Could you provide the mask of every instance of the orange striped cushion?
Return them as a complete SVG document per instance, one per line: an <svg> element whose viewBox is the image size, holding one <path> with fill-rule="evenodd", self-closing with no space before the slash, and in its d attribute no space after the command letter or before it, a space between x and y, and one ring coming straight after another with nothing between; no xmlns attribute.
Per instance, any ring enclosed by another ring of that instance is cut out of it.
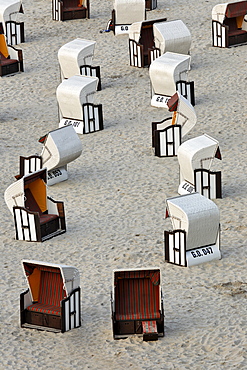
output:
<svg viewBox="0 0 247 370"><path fill-rule="evenodd" d="M158 333L157 330L157 326L156 321L142 321L143 334L152 333Z"/></svg>
<svg viewBox="0 0 247 370"><path fill-rule="evenodd" d="M65 296L65 292L63 289L63 283L60 271L58 269L59 273L57 273L46 271L42 271L41 274L41 283L38 302L39 303L53 306L60 307L61 303L61 301Z"/></svg>
<svg viewBox="0 0 247 370"><path fill-rule="evenodd" d="M58 316L61 316L61 308L56 306L48 305L37 303L36 303L32 305L27 307L27 310L35 312L46 313L46 314L50 314Z"/></svg>

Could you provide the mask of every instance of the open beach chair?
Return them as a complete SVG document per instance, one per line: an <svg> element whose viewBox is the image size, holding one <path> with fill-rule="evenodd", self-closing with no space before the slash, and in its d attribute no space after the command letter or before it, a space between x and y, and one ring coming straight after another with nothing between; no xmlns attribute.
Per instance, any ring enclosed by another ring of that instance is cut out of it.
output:
<svg viewBox="0 0 247 370"><path fill-rule="evenodd" d="M237 46L235 45L245 44L247 41L247 1L240 1L236 2L219 4L215 5L212 10L212 30L213 46L220 47L225 48L223 47Z"/></svg>
<svg viewBox="0 0 247 370"><path fill-rule="evenodd" d="M178 190L178 194L186 194L194 192L197 192L210 199L222 198L221 171L211 171L211 168L214 158L222 159L218 141L205 134L186 141L179 146L177 155L180 168L180 184Z"/></svg>
<svg viewBox="0 0 247 370"><path fill-rule="evenodd" d="M0 25L0 76L12 75L18 72L22 72L24 71L22 50L18 49L11 45L8 45L5 37L3 27L1 22Z"/></svg>
<svg viewBox="0 0 247 370"><path fill-rule="evenodd" d="M128 337L130 335L137 334L142 335L144 341L149 341L158 340L158 336L164 337L164 315L163 302L161 294L161 271L157 268L152 269L128 270L114 270L113 275L112 308L112 317L113 335L114 339L119 339Z"/></svg>
<svg viewBox="0 0 247 370"><path fill-rule="evenodd" d="M68 179L67 165L79 157L82 151L82 144L80 139L72 126L68 125L51 131L46 135L40 138L39 142L43 143L43 148L40 156L34 155L27 157L20 156L20 174L15 177L19 179L23 176L43 168L47 168L47 185L53 185L57 183Z"/></svg>
<svg viewBox="0 0 247 370"><path fill-rule="evenodd" d="M64 21L68 20L90 18L90 0L52 0L52 19L58 21Z"/></svg>
<svg viewBox="0 0 247 370"><path fill-rule="evenodd" d="M64 206L63 202L58 202L47 196L47 188L46 186L47 172L46 168L41 170L25 175L7 188L4 195L5 201L11 213L13 214L17 240L32 241L42 242L53 237L60 235L66 231Z"/></svg>
<svg viewBox="0 0 247 370"><path fill-rule="evenodd" d="M164 232L165 250L165 261L174 264L181 266L188 267L210 261L216 259L221 259L220 244L220 219L219 210L215 203L211 200L198 193L192 193L167 199L166 217L170 217L172 222L173 230Z"/></svg>
<svg viewBox="0 0 247 370"><path fill-rule="evenodd" d="M24 32L24 22L19 20L20 14L24 13L22 3L20 0L0 0L0 23L2 23L4 33L6 37L8 45L15 45L21 43L25 41Z"/></svg>
<svg viewBox="0 0 247 370"><path fill-rule="evenodd" d="M77 327L81 326L80 297L80 277L78 269L72 266L51 263L32 260L22 260L23 271L27 281L28 289L20 294L20 317L21 327L56 332L65 332Z"/></svg>
<svg viewBox="0 0 247 370"><path fill-rule="evenodd" d="M182 142L182 138L189 133L196 123L197 119L195 111L193 107L188 100L183 97L178 91L167 101L168 111L173 112L171 117L165 118L164 120L157 122L152 122L152 147L154 148L154 152L156 156L163 157L176 156L178 152L178 149Z"/></svg>
<svg viewBox="0 0 247 370"><path fill-rule="evenodd" d="M58 58L60 66L61 76L61 80L66 79L71 77L75 75L79 75L90 76L98 77L99 81L98 83L97 90L101 90L100 66L92 66L92 60L96 43L97 42L78 38L72 41L67 43L60 48L58 52Z"/></svg>
<svg viewBox="0 0 247 370"><path fill-rule="evenodd" d="M84 134L93 132L103 130L103 117L102 104L95 105L93 102L94 100L94 94L97 89L99 79L95 77L76 75L62 81L62 82L58 87L56 93L59 109L59 116L60 120L59 127L62 127L71 123L75 130L79 134Z"/></svg>
<svg viewBox="0 0 247 370"><path fill-rule="evenodd" d="M195 104L194 81L188 81L188 72L190 68L191 57L189 55L181 54L171 52L167 52L152 62L149 69L149 73L151 82L151 105L155 107L161 107L167 109L167 102L178 90L192 105L196 105Z"/></svg>

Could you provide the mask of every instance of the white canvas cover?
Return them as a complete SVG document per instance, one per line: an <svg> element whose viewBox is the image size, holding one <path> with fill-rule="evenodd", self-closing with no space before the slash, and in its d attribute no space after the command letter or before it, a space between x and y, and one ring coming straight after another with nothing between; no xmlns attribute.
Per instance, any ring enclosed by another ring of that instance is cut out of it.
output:
<svg viewBox="0 0 247 370"><path fill-rule="evenodd" d="M186 141L179 146L177 155L181 173L182 179L180 180L185 180L193 184L194 182L194 170L202 168L209 170L212 164L213 159L215 158L216 152L219 146L219 142L208 135L205 134Z"/></svg>
<svg viewBox="0 0 247 370"><path fill-rule="evenodd" d="M212 20L215 20L221 23L223 23L223 22L225 18L226 9L229 3L221 3L223 4L218 4L213 7L212 12Z"/></svg>
<svg viewBox="0 0 247 370"><path fill-rule="evenodd" d="M145 18L145 0L115 0L114 2L114 6L116 22L117 25L130 25L135 22L140 22L144 20Z"/></svg>
<svg viewBox="0 0 247 370"><path fill-rule="evenodd" d="M43 149L41 154L43 167L46 167L48 171L58 167L66 166L66 165L80 156L82 151L82 144L80 139L74 129L72 125L68 125L49 132L46 139L44 143Z"/></svg>
<svg viewBox="0 0 247 370"><path fill-rule="evenodd" d="M188 55L174 53L170 52L165 53L153 61L150 66L149 71L150 78L153 90L155 94L160 95L167 96L171 96L175 94L176 90L176 82L182 80L187 80L187 74L190 69L190 65L191 57Z"/></svg>
<svg viewBox="0 0 247 370"><path fill-rule="evenodd" d="M5 27L5 22L8 21L16 21L17 19L17 15L20 11L21 7L21 3L22 4L20 0L1 0L0 3L0 22L2 22L4 27Z"/></svg>
<svg viewBox="0 0 247 370"><path fill-rule="evenodd" d="M32 297L32 291L30 287L28 277L25 270L25 265L29 264L39 266L44 266L56 268L60 269L61 274L64 285L64 288L66 292L67 296L75 289L79 287L80 285L80 279L79 270L73 266L69 266L61 264L57 264L39 261L33 260L22 260L22 266L24 274L27 280L28 286Z"/></svg>
<svg viewBox="0 0 247 370"><path fill-rule="evenodd" d="M167 207L172 223L174 230L181 229L186 231L186 249L188 250L216 243L219 230L220 217L218 208L214 202L203 196L198 193L192 193L167 199Z"/></svg>
<svg viewBox="0 0 247 370"><path fill-rule="evenodd" d="M190 49L191 43L191 36L190 32L185 24L180 20L175 20L168 22L160 22L154 23L153 28L155 47L159 48L162 55L166 52L172 52L182 54L188 54Z"/></svg>
<svg viewBox="0 0 247 370"><path fill-rule="evenodd" d="M68 78L80 74L80 66L87 65L91 65L94 52L94 47L95 49L96 42L79 38L74 39L74 40L67 43L60 48L58 52L58 58L61 70L62 76L64 78Z"/></svg>
<svg viewBox="0 0 247 370"><path fill-rule="evenodd" d="M93 96L97 89L98 81L97 77L76 75L64 80L63 80L56 90L57 100L63 117L82 120L83 118L82 105L86 103L93 103Z"/></svg>

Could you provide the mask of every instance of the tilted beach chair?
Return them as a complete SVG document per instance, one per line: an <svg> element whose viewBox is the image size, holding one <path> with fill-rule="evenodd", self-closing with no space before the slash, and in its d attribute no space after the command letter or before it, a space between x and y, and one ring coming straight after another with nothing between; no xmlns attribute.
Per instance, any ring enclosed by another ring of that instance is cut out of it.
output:
<svg viewBox="0 0 247 370"><path fill-rule="evenodd" d="M247 1L238 1L238 2L218 4L212 8L212 30L213 46L220 47L229 47L247 43Z"/></svg>
<svg viewBox="0 0 247 370"><path fill-rule="evenodd" d="M114 270L113 275L112 308L112 317L113 335L114 339L125 338L133 334L137 334L142 335L144 341L158 340L158 336L164 337L164 316L163 301L161 295L161 274L158 268L151 269L125 270Z"/></svg>
<svg viewBox="0 0 247 370"><path fill-rule="evenodd" d="M87 76L75 75L63 81L58 87L56 92L59 109L59 118L60 120L59 127L70 124L72 124L75 130L79 134L84 134L98 131L103 129L103 117L102 104L95 105L93 102L94 100L94 93L96 92L99 78Z"/></svg>
<svg viewBox="0 0 247 370"><path fill-rule="evenodd" d="M211 168L214 158L221 159L221 155L218 141L205 134L186 141L179 146L177 154L180 168L180 184L178 190L178 194L186 194L194 192L197 192L210 199L222 198L221 171L211 171Z"/></svg>
<svg viewBox="0 0 247 370"><path fill-rule="evenodd" d="M80 277L78 269L72 266L51 263L32 260L23 260L22 263L23 270L28 284L28 289L20 295L20 317L21 327L56 332L65 332L74 328L81 326L80 297Z"/></svg>
<svg viewBox="0 0 247 370"><path fill-rule="evenodd" d="M5 201L11 213L13 214L17 240L32 241L37 241L42 242L53 237L61 234L66 231L64 206L63 202L58 202L47 196L47 188L46 186L47 172L46 168L41 170L25 175L7 188L4 195Z"/></svg>
<svg viewBox="0 0 247 370"><path fill-rule="evenodd" d="M155 107L161 107L167 109L167 103L171 96L173 96L178 90L192 105L196 105L195 104L194 81L188 81L188 72L190 69L191 56L187 55L169 52L166 52L152 62L149 69L149 73L151 82L151 105Z"/></svg>
<svg viewBox="0 0 247 370"><path fill-rule="evenodd" d="M0 0L0 23L2 23L3 28L3 32L6 37L8 45L15 45L21 43L25 41L24 32L24 22L18 20L21 13L24 13L22 3L20 0Z"/></svg>
<svg viewBox="0 0 247 370"><path fill-rule="evenodd" d="M211 200L198 193L192 193L167 199L166 217L170 216L172 221L173 231L164 231L165 249L165 261L174 264L181 266L188 267L221 258L220 245L220 219L219 210L215 203Z"/></svg>
<svg viewBox="0 0 247 370"><path fill-rule="evenodd" d="M185 135L189 133L196 123L197 120L195 111L193 107L188 100L183 97L178 91L167 101L168 110L173 113L172 117L165 118L165 119L159 122L152 122L152 146L154 150L156 156L162 157L177 156L179 146L181 145L182 139Z"/></svg>
<svg viewBox="0 0 247 370"><path fill-rule="evenodd" d="M97 42L78 38L72 41L67 43L60 48L58 52L58 58L60 66L61 76L61 80L66 79L71 77L75 75L79 75L90 76L98 77L99 81L98 83L97 90L101 90L100 66L92 66L92 60L96 43Z"/></svg>
<svg viewBox="0 0 247 370"><path fill-rule="evenodd" d="M75 19L79 19L90 18L90 0L52 0L52 19L58 21L63 21Z"/></svg>
<svg viewBox="0 0 247 370"><path fill-rule="evenodd" d="M0 23L0 74L1 78L2 76L14 74L18 72L22 72L24 71L22 50L14 48L13 46L7 44L3 29L2 23Z"/></svg>

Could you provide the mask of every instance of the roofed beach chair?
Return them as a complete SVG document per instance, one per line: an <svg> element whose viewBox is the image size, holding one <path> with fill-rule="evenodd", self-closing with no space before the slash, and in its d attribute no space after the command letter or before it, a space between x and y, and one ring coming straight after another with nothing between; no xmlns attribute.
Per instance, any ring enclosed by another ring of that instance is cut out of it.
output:
<svg viewBox="0 0 247 370"><path fill-rule="evenodd" d="M5 201L11 213L13 214L17 240L32 241L42 242L55 236L58 236L66 231L64 206L63 202L58 202L47 196L47 188L46 186L47 172L46 168L41 170L25 175L7 188L4 195Z"/></svg>
<svg viewBox="0 0 247 370"><path fill-rule="evenodd" d="M166 118L159 122L152 122L152 147L154 148L154 152L156 156L162 157L177 156L179 146L181 145L182 139L185 135L189 133L196 123L197 119L195 111L193 107L188 100L183 97L178 91L167 101L168 110L173 113L172 117Z"/></svg>
<svg viewBox="0 0 247 370"><path fill-rule="evenodd" d="M103 115L102 104L93 104L95 91L96 93L99 78L87 76L75 75L63 81L58 87L56 92L59 109L60 122L58 127L62 127L71 123L75 130L78 134L84 134L93 132L103 130Z"/></svg>
<svg viewBox="0 0 247 370"><path fill-rule="evenodd" d="M79 19L90 18L90 0L52 0L52 19L58 21L64 21L68 20Z"/></svg>
<svg viewBox="0 0 247 370"><path fill-rule="evenodd" d="M161 295L161 271L157 268L151 269L125 270L114 270L113 275L112 308L112 317L113 335L114 339L118 339L125 338L131 335L136 334L142 335L144 341L153 341L164 336L164 316L163 301Z"/></svg>
<svg viewBox="0 0 247 370"><path fill-rule="evenodd" d="M178 90L192 105L196 105L195 104L194 81L188 81L188 72L190 69L191 56L187 55L170 52L166 52L152 62L149 69L149 73L151 82L151 105L155 107L161 107L167 109L167 103L171 96L173 96Z"/></svg>
<svg viewBox="0 0 247 370"><path fill-rule="evenodd" d="M220 47L225 48L223 47L237 46L235 45L245 44L247 41L247 1L238 1L238 2L218 4L213 7L212 12L212 30L213 46Z"/></svg>
<svg viewBox="0 0 247 370"><path fill-rule="evenodd" d="M0 21L3 27L3 32L6 37L8 45L15 45L21 43L25 41L24 32L24 22L18 20L21 13L24 13L22 3L20 0L0 0Z"/></svg>
<svg viewBox="0 0 247 370"><path fill-rule="evenodd" d="M66 79L71 77L75 75L93 76L99 79L97 90L101 90L100 66L92 66L92 60L96 43L97 42L78 38L72 41L67 43L60 48L58 52L58 58L60 66L61 76L61 80Z"/></svg>
<svg viewBox="0 0 247 370"><path fill-rule="evenodd" d="M221 154L219 146L219 142L208 135L205 134L186 141L179 146L177 155L180 168L180 184L178 190L178 194L186 194L194 192L197 192L210 199L222 198L221 171L211 171L212 164L215 158L221 159Z"/></svg>
<svg viewBox="0 0 247 370"><path fill-rule="evenodd" d="M164 231L165 249L165 261L180 266L188 267L217 259L221 259L220 244L220 219L219 210L216 204L211 200L198 193L192 193L167 199L166 217L170 216L172 221L173 231Z"/></svg>
<svg viewBox="0 0 247 370"><path fill-rule="evenodd" d="M80 297L80 277L78 269L72 266L51 263L32 260L23 260L22 263L23 270L28 284L28 289L20 295L20 317L21 327L56 332L65 332L81 326Z"/></svg>
<svg viewBox="0 0 247 370"><path fill-rule="evenodd" d="M2 23L0 23L0 76L12 75L13 74L24 71L22 50L16 48L10 45L7 45L6 39L4 33Z"/></svg>

